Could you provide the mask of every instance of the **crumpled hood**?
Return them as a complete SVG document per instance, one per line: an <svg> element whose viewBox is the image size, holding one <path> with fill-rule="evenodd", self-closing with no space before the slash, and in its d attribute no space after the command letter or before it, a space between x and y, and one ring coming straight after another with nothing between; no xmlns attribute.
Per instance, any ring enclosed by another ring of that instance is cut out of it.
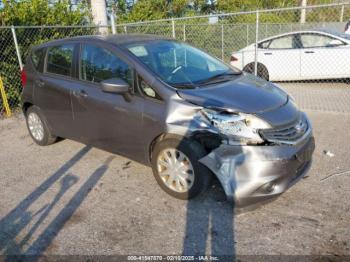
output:
<svg viewBox="0 0 350 262"><path fill-rule="evenodd" d="M256 77L252 75L243 73L242 75L235 79L225 82L211 85L206 87L195 89L186 89L178 90L179 96L191 103L208 108L219 108L246 113L259 113L272 110L282 106L288 102L288 95L283 91L272 83Z"/></svg>

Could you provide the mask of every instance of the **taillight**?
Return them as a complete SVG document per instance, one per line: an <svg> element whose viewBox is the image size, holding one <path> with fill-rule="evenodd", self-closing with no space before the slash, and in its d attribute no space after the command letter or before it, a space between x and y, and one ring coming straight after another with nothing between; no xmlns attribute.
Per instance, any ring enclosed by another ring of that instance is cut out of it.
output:
<svg viewBox="0 0 350 262"><path fill-rule="evenodd" d="M24 68L21 72L21 76L22 86L23 88L26 84L27 80L27 76L25 71Z"/></svg>
<svg viewBox="0 0 350 262"><path fill-rule="evenodd" d="M231 55L230 60L230 62L233 62L238 61L238 57L237 59L234 55Z"/></svg>

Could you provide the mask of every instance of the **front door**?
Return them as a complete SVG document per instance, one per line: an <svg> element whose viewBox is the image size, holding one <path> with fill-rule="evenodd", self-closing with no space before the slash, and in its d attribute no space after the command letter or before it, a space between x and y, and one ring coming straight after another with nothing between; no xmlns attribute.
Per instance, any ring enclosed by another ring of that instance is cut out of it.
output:
<svg viewBox="0 0 350 262"><path fill-rule="evenodd" d="M129 101L122 95L103 92L100 86L101 81L112 78L121 78L130 84L130 88L133 88L134 82L134 72L132 67L119 58L116 54L109 50L100 46L93 44L87 43L81 45L80 58L79 80L74 85L74 89L72 97L74 124L74 129L80 141L138 160L144 157L144 152L142 133L142 119L143 99L134 95Z"/></svg>

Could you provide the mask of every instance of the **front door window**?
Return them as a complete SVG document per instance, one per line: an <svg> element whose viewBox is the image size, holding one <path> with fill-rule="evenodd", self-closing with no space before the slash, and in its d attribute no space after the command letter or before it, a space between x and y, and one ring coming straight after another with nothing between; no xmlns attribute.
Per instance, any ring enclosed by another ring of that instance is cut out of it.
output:
<svg viewBox="0 0 350 262"><path fill-rule="evenodd" d="M132 86L133 82L133 71L131 67L120 59L114 54L108 50L91 44L86 44L82 46L81 57L80 78L87 81L94 82L98 83L104 80L112 78L119 78L124 80Z"/></svg>

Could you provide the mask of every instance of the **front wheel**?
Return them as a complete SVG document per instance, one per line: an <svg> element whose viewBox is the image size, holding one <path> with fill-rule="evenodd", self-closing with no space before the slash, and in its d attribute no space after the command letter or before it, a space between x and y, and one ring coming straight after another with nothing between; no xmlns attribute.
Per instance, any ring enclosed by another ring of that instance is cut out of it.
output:
<svg viewBox="0 0 350 262"><path fill-rule="evenodd" d="M197 161L207 154L203 147L198 142L186 139L179 140L175 139L167 139L156 144L152 156L152 168L155 179L163 190L173 197L181 199L190 199L205 191L208 187L210 183L212 174L210 170Z"/></svg>

